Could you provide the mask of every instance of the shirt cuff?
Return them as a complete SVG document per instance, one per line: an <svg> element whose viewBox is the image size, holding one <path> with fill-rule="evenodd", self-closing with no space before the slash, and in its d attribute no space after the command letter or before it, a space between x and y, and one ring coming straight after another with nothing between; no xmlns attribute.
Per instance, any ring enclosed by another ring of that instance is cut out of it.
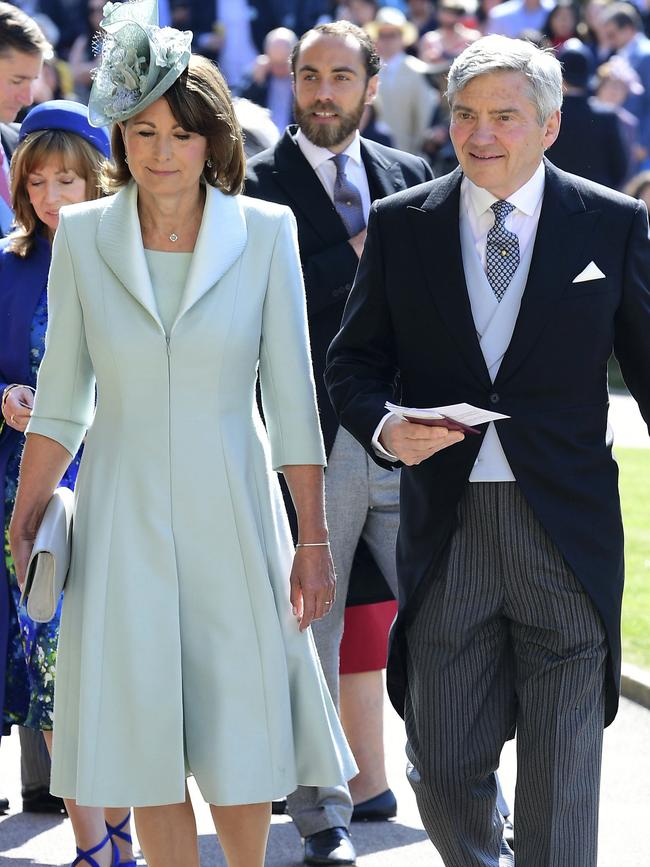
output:
<svg viewBox="0 0 650 867"><path fill-rule="evenodd" d="M380 444L379 439L382 429L388 418L389 418L395 414L388 412L381 419L374 432L372 439L372 446L378 456L392 462L397 462L399 459L394 455L389 452Z"/></svg>

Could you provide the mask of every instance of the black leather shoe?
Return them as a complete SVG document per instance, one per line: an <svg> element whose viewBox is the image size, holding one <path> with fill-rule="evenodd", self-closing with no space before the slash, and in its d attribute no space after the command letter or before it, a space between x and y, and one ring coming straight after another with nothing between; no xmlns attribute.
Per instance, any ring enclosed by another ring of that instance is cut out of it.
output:
<svg viewBox="0 0 650 867"><path fill-rule="evenodd" d="M397 804L395 796L391 789L387 789L382 793L366 801L360 803L355 806L353 811L352 818L352 822L363 821L384 821L395 817L397 812Z"/></svg>
<svg viewBox="0 0 650 867"><path fill-rule="evenodd" d="M62 799L49 793L46 789L38 789L32 792L25 793L22 800L23 804L23 812L34 813L46 813L53 814L66 812L65 806Z"/></svg>
<svg viewBox="0 0 650 867"><path fill-rule="evenodd" d="M304 842L305 846L304 863L318 865L354 865L356 861L356 854L348 830L344 827L336 827L321 831L305 837Z"/></svg>
<svg viewBox="0 0 650 867"><path fill-rule="evenodd" d="M9 808L9 802L7 798L3 796L0 795L0 814L7 812Z"/></svg>

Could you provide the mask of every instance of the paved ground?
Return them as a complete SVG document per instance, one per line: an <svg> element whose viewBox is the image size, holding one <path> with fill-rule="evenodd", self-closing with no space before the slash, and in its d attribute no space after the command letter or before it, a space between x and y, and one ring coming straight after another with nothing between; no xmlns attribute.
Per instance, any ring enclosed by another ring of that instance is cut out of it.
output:
<svg viewBox="0 0 650 867"><path fill-rule="evenodd" d="M650 867L650 858L647 831L650 812L650 711L623 699L618 719L606 732L605 741L601 807L599 867ZM404 777L404 732L402 723L387 704L386 715L386 748L390 782L398 797L399 811L395 822L352 826L360 867L442 867L442 862L423 832L412 793ZM73 840L68 821L13 812L0 819L0 867L60 867L72 862ZM614 396L612 419L616 443L622 447L647 447L650 443L645 426L629 398ZM273 819L266 867L296 867L302 863L300 842L290 821L282 817ZM15 809L20 803L18 737L4 739L0 753L0 790L9 796ZM203 867L226 867L211 827L209 813L194 790L193 795L198 818ZM508 745L503 753L501 775L506 792L512 802L516 771L514 745Z"/></svg>
<svg viewBox="0 0 650 867"><path fill-rule="evenodd" d="M599 867L649 867L647 831L650 800L650 711L624 700L617 721L606 731L603 775ZM397 820L389 823L354 825L353 830L361 867L442 867L442 862L423 832L412 793L404 777L404 736L402 722L387 705L386 740L390 782L398 797L399 807ZM72 862L73 840L68 821L12 812L0 820L0 867L60 867ZM301 864L301 846L295 830L287 819L280 817L273 820L266 867L296 867ZM17 735L4 740L0 756L0 787L11 799L15 807L19 805L19 760ZM226 867L213 834L208 812L197 796L195 802L198 815L203 867ZM515 766L514 747L507 745L502 760L502 780L510 798L514 789Z"/></svg>

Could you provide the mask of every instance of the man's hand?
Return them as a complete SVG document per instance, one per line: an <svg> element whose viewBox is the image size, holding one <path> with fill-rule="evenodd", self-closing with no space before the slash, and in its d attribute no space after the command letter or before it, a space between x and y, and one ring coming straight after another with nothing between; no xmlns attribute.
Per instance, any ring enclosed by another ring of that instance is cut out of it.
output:
<svg viewBox="0 0 650 867"><path fill-rule="evenodd" d="M352 246L358 258L361 258L367 233L367 231L364 227L364 229L356 235L348 239L348 243Z"/></svg>
<svg viewBox="0 0 650 867"><path fill-rule="evenodd" d="M439 451L464 440L464 433L457 431L451 431L442 427L424 425L410 422L393 415L387 419L382 428L379 438L379 442L385 450L394 455L407 466L417 465Z"/></svg>

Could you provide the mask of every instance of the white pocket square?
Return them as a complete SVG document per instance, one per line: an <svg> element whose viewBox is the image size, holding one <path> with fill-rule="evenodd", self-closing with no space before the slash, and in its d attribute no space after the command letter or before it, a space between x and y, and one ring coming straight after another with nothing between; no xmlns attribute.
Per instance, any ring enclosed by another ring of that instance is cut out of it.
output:
<svg viewBox="0 0 650 867"><path fill-rule="evenodd" d="M574 278L572 282L575 283L605 278L605 275L597 266L593 260L585 268L585 269Z"/></svg>

